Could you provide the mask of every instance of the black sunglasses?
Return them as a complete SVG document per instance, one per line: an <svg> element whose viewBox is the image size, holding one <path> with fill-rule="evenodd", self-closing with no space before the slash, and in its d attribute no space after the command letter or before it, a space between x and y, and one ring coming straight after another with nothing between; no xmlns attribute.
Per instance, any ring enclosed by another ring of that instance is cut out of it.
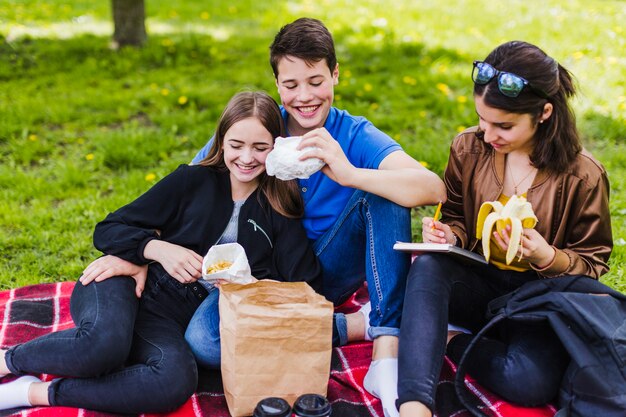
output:
<svg viewBox="0 0 626 417"><path fill-rule="evenodd" d="M495 68L491 65L482 61L473 61L472 79L475 84L482 85L486 85L497 76L497 82L499 91L505 96L514 98L519 96L524 87L528 87L532 92L541 97L547 99L550 97L542 90L534 87L524 78L513 73L500 71Z"/></svg>

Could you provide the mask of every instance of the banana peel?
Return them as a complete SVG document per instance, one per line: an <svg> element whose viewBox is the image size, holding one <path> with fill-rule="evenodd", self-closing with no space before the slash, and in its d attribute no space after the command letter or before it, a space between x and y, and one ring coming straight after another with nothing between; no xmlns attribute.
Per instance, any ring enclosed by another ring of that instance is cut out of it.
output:
<svg viewBox="0 0 626 417"><path fill-rule="evenodd" d="M509 244L506 254L506 264L509 265L513 260L522 242L522 234L523 228L534 228L538 221L530 204L525 197L513 195L505 205L497 201L484 202L479 209L476 232L476 239L482 239L483 254L488 262L490 255L490 239L494 226L499 234L510 224L511 228Z"/></svg>

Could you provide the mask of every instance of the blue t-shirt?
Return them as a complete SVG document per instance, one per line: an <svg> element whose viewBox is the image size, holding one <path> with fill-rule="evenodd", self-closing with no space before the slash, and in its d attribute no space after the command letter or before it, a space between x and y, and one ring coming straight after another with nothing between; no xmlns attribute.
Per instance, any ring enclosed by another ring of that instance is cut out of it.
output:
<svg viewBox="0 0 626 417"><path fill-rule="evenodd" d="M352 116L346 111L332 107L324 126L333 138L338 141L349 161L357 168L377 169L381 161L392 152L401 150L400 145L387 135L378 129L364 117ZM303 224L309 238L315 240L332 227L343 210L355 190L351 188L342 186L335 182L320 171L308 178L299 180L301 194L304 200L305 210ZM195 164L202 160L207 154L212 142L212 138L191 161ZM281 107L281 112L286 125L289 114Z"/></svg>

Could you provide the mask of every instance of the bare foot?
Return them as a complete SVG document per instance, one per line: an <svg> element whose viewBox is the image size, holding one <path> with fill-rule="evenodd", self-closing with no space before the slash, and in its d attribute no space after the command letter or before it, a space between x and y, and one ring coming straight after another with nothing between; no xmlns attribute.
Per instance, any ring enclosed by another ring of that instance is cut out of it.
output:
<svg viewBox="0 0 626 417"><path fill-rule="evenodd" d="M48 389L52 382L35 382L31 384L28 394L29 401L31 405L36 406L49 406L48 393Z"/></svg>
<svg viewBox="0 0 626 417"><path fill-rule="evenodd" d="M364 335L365 324L363 315L359 311L354 313L348 314L345 315L346 319L348 334L348 342L365 340L365 333Z"/></svg>
<svg viewBox="0 0 626 417"><path fill-rule="evenodd" d="M452 338L456 336L456 335L463 334L463 332L459 331L453 331L449 330L448 333L447 338L447 342L445 343L449 344Z"/></svg>
<svg viewBox="0 0 626 417"><path fill-rule="evenodd" d="M432 417L432 413L431 413L430 409L423 404L419 402L415 401L411 401L402 404L399 409L400 413L400 417Z"/></svg>
<svg viewBox="0 0 626 417"><path fill-rule="evenodd" d="M10 373L11 373L6 364L5 355L7 351L8 350L0 350L0 378L5 376Z"/></svg>

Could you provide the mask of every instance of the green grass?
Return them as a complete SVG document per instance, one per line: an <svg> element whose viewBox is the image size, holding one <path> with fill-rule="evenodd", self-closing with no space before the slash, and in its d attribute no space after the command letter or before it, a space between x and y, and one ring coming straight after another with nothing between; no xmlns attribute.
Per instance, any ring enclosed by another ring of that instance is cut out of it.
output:
<svg viewBox="0 0 626 417"><path fill-rule="evenodd" d="M90 242L93 226L109 212L135 198L180 163L187 163L210 136L220 112L232 94L244 88L265 89L278 98L268 62L268 46L279 27L303 15L321 18L335 35L340 65L340 83L336 90L336 106L367 117L400 142L409 153L441 175L446 164L449 144L457 130L477 123L471 98L470 65L503 41L520 38L537 44L577 75L581 93L574 104L586 147L607 167L611 183L611 208L615 247L604 282L624 292L626 256L626 93L623 81L626 77L626 3L619 1L515 1L457 0L444 3L408 0L392 2L334 0L298 1L146 1L149 42L143 49L108 50L111 30L109 2L9 0L0 4L0 226L0 288L75 279L90 260L99 255ZM419 218L433 208L414 210L414 235L419 238Z"/></svg>

